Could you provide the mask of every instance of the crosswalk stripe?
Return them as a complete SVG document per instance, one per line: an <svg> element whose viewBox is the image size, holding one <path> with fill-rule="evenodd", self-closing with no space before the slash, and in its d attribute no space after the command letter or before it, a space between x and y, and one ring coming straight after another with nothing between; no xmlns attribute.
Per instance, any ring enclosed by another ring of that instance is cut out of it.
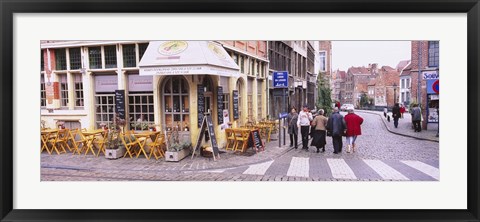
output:
<svg viewBox="0 0 480 222"><path fill-rule="evenodd" d="M273 160L268 162L252 165L250 165L249 168L244 171L243 174L263 175L264 175L267 170L271 165L274 161Z"/></svg>
<svg viewBox="0 0 480 222"><path fill-rule="evenodd" d="M399 172L394 169L383 162L379 160L364 160L364 162L368 165L375 171L384 179L395 180L409 180L409 179Z"/></svg>
<svg viewBox="0 0 480 222"><path fill-rule="evenodd" d="M289 168L287 172L287 176L307 177L309 177L309 158L293 157L290 163L290 164Z"/></svg>
<svg viewBox="0 0 480 222"><path fill-rule="evenodd" d="M407 160L405 161L400 161L403 163L424 173L432 177L437 180L439 180L439 178L440 174L439 169L424 163L419 161L411 161Z"/></svg>
<svg viewBox="0 0 480 222"><path fill-rule="evenodd" d="M350 167L348 165L345 161L344 159L329 159L331 158L327 159L328 164L331 170L332 174L333 177L339 179L357 179L357 178Z"/></svg>

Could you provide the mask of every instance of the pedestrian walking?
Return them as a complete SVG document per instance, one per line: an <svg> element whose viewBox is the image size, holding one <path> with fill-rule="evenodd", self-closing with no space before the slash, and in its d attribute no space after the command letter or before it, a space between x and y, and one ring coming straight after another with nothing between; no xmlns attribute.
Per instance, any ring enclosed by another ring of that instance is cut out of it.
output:
<svg viewBox="0 0 480 222"><path fill-rule="evenodd" d="M347 128L345 121L343 117L339 112L339 108L335 107L332 115L329 117L327 125L327 129L332 137L332 142L334 149L334 154L338 154L338 153L342 152L343 143L342 141L342 137L345 133L345 131Z"/></svg>
<svg viewBox="0 0 480 222"><path fill-rule="evenodd" d="M421 110L418 104L414 104L411 112L412 116L412 120L414 127L415 132L421 132L421 124L420 124L422 117Z"/></svg>
<svg viewBox="0 0 480 222"><path fill-rule="evenodd" d="M388 108L386 107L384 107L384 117L387 118Z"/></svg>
<svg viewBox="0 0 480 222"><path fill-rule="evenodd" d="M316 147L317 149L317 153L321 152L320 151L320 148L322 148L322 152L325 152L326 138L326 127L328 122L328 118L324 116L324 110L320 109L317 116L316 116L312 122L312 129L314 129L313 134L313 139L311 145Z"/></svg>
<svg viewBox="0 0 480 222"><path fill-rule="evenodd" d="M393 116L394 124L395 128L398 128L398 122L401 115L399 103L395 103L394 107L392 109L392 118Z"/></svg>
<svg viewBox="0 0 480 222"><path fill-rule="evenodd" d="M356 149L355 143L357 136L361 135L361 125L364 121L363 118L354 113L354 109L352 108L348 110L348 114L344 117L347 129L346 132L347 149L347 153L350 153L351 147L353 151L354 153Z"/></svg>
<svg viewBox="0 0 480 222"><path fill-rule="evenodd" d="M302 142L302 149L304 149L308 150L308 140L310 129L310 121L314 120L313 119L312 115L308 110L308 106L306 105L304 105L303 110L299 113L297 123L301 130Z"/></svg>
<svg viewBox="0 0 480 222"><path fill-rule="evenodd" d="M288 133L290 136L290 147L295 147L295 149L297 149L298 143L298 128L297 126L298 114L296 110L296 108L292 108L291 111L287 117L288 129Z"/></svg>
<svg viewBox="0 0 480 222"><path fill-rule="evenodd" d="M405 105L402 104L400 108L400 112L402 120L404 117L404 113L406 112L406 108Z"/></svg>

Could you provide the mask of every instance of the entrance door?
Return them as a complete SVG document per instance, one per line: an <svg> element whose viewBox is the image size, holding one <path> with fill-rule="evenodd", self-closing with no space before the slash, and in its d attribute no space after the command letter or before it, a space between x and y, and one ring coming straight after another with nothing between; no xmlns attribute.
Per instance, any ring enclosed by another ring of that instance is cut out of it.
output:
<svg viewBox="0 0 480 222"><path fill-rule="evenodd" d="M213 105L212 107L213 102L212 98L213 96L212 92L205 92L204 95L205 102L205 106L204 108L205 112L209 112L211 115L212 117L213 115Z"/></svg>

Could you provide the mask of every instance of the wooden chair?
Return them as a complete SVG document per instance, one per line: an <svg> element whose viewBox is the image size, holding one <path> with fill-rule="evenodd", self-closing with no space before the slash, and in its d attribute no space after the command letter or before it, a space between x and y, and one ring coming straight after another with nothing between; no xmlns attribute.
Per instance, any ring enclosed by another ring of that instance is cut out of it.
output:
<svg viewBox="0 0 480 222"><path fill-rule="evenodd" d="M41 152L43 152L43 150L46 150L50 155L53 150L52 151L49 147L51 137L55 134L54 133L48 132L47 133L41 134L41 142L42 146L41 147Z"/></svg>
<svg viewBox="0 0 480 222"><path fill-rule="evenodd" d="M157 161L159 158L163 158L165 156L164 149L163 149L165 141L165 137L163 134L159 133L157 133L154 140L150 143L148 145L150 148L150 152L149 157L150 159L152 155L152 153Z"/></svg>
<svg viewBox="0 0 480 222"><path fill-rule="evenodd" d="M225 150L234 150L235 148L236 141L235 136L235 134L233 130L234 129L228 128L226 129L225 130L227 142Z"/></svg>
<svg viewBox="0 0 480 222"><path fill-rule="evenodd" d="M104 131L101 136L97 137L94 141L94 145L98 148L97 158L99 156L100 152L103 152L105 155L105 145L107 141L108 137L108 131Z"/></svg>
<svg viewBox="0 0 480 222"><path fill-rule="evenodd" d="M52 145L52 151L55 150L57 154L66 153L65 147L67 147L69 149L67 142L66 144L68 133L66 129L60 129L55 135L49 139L49 141Z"/></svg>
<svg viewBox="0 0 480 222"><path fill-rule="evenodd" d="M235 135L236 141L235 151L239 151L243 152L245 151L247 147L250 130L246 129L241 129L237 132L239 133Z"/></svg>
<svg viewBox="0 0 480 222"><path fill-rule="evenodd" d="M81 152L80 145L82 145L82 150L86 145L86 140L82 133L80 129L73 129L75 130L70 130L69 134L69 141L71 141L72 146L71 146L73 151L72 152L73 156L76 153L80 154ZM77 137L79 138L77 141Z"/></svg>
<svg viewBox="0 0 480 222"><path fill-rule="evenodd" d="M134 154L135 156L135 151L134 149L139 145L138 142L130 142L132 139L130 133L126 132L126 133L120 135L121 139L122 142L126 149L126 151L124 155L125 158L127 155L127 154L132 158Z"/></svg>

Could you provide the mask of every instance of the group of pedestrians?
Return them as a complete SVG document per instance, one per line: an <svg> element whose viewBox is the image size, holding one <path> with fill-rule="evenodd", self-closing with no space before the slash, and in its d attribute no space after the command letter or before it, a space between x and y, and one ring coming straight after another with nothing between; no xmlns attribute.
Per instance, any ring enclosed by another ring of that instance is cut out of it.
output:
<svg viewBox="0 0 480 222"><path fill-rule="evenodd" d="M355 143L357 136L361 135L361 125L363 122L363 118L355 114L353 108L348 110L348 114L344 117L341 115L337 106L333 110L332 114L328 119L325 115L324 109L320 109L315 117L308 109L308 106L304 106L302 111L298 114L295 108L293 108L287 117L288 128L288 132L290 136L290 147L299 148L297 147L298 129L300 129L302 140L302 149L308 150L309 146L308 145L309 136L312 135L312 141L310 145L317 147L317 153L321 152L325 152L325 146L327 142L326 137L331 136L335 154L341 153L343 145L343 136L346 136L347 146L347 153L354 152L356 151Z"/></svg>
<svg viewBox="0 0 480 222"><path fill-rule="evenodd" d="M413 107L411 111L412 121L412 125L414 129L415 132L421 132L421 123L422 119L421 108L417 105L419 104L413 104L412 107ZM395 104L392 109L392 116L394 123L394 127L398 129L399 119L403 117L404 113L406 110L405 106L398 104L400 103L395 103Z"/></svg>

